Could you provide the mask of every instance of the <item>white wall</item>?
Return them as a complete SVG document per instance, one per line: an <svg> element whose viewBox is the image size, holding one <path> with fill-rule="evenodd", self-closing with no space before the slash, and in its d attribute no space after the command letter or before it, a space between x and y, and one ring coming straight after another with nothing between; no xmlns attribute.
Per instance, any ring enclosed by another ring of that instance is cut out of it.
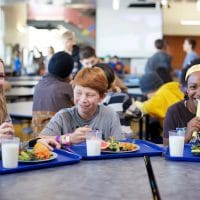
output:
<svg viewBox="0 0 200 200"><path fill-rule="evenodd" d="M119 10L113 10L112 5L112 0L97 0L96 30L97 34L96 38L96 42L97 56L104 57L108 55L116 55L120 57L127 58L131 58L135 57L140 58L144 58L152 55L155 51L154 46L154 40L162 37L162 14L160 8L128 8L128 5L133 1L127 0L120 1L120 6Z"/></svg>

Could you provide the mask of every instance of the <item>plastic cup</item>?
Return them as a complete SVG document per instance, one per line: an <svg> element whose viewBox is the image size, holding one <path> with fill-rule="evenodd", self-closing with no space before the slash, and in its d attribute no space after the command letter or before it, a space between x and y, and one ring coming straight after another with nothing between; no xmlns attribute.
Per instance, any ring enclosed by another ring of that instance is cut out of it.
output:
<svg viewBox="0 0 200 200"><path fill-rule="evenodd" d="M180 130L176 131L177 130L170 130L169 133L169 142L170 156L177 157L181 157L183 156L184 146L185 132Z"/></svg>
<svg viewBox="0 0 200 200"><path fill-rule="evenodd" d="M86 133L86 142L87 156L99 156L101 153L101 144L102 132L98 130L93 130Z"/></svg>
<svg viewBox="0 0 200 200"><path fill-rule="evenodd" d="M2 164L4 168L14 168L18 167L18 161L19 147L19 143L20 139L17 137L13 137L11 138L2 138L1 141L2 160Z"/></svg>

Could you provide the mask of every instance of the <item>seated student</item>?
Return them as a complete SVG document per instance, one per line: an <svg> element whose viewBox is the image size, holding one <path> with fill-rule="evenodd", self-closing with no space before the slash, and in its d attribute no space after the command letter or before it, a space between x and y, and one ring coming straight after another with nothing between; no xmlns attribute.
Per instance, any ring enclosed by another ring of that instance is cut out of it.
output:
<svg viewBox="0 0 200 200"><path fill-rule="evenodd" d="M165 40L161 39L156 39L154 43L156 50L156 51L148 60L145 67L145 73L154 72L155 72L157 67L160 66L166 69L170 72L171 72L171 63L172 59L171 55L168 54L167 49L167 44Z"/></svg>
<svg viewBox="0 0 200 200"><path fill-rule="evenodd" d="M33 132L36 136L41 131L51 118L57 112L61 109L71 107L73 106L73 90L70 84L70 77L73 67L73 60L71 56L67 53L62 51L53 55L49 62L48 69L48 74L44 75L35 88L33 99L33 115L32 122Z"/></svg>
<svg viewBox="0 0 200 200"><path fill-rule="evenodd" d="M137 118L138 120L141 116L141 112L137 110L138 111L134 112L134 116L132 113L132 117L128 116L130 117L125 116L125 112L128 107L132 104L132 98L126 93L128 92L119 91L119 92L115 90L115 75L114 70L108 65L110 64L102 63L98 63L93 66L93 67L97 67L101 68L104 71L108 81L108 91L106 96L103 101L103 104L107 106L112 107L118 114L120 118L120 122L122 126L121 125L122 130L125 135L125 137L133 137L133 132L130 127L131 119L133 118Z"/></svg>
<svg viewBox="0 0 200 200"><path fill-rule="evenodd" d="M149 130L151 137L156 140L153 142L157 142L156 139L162 130L162 126L168 107L184 98L184 95L180 89L180 84L177 82L169 82L164 84L162 80L158 75L157 73L153 72L149 72L141 77L140 82L140 87L142 92L147 96L148 100L147 100L143 102L135 101L135 103L131 106L135 106L139 108L143 113L143 114L147 114L151 117L156 118L161 123L156 123L156 125L154 125L155 122L151 123L153 124L149 126ZM158 125L160 125L160 129L157 129ZM131 110L131 107L128 109ZM159 143L162 141L158 141Z"/></svg>
<svg viewBox="0 0 200 200"><path fill-rule="evenodd" d="M164 132L164 139L163 141L164 145L168 145L169 140L169 136L168 131L170 130L174 130L177 128L186 128L185 143L188 143L192 138L192 133L195 131L199 132L200 130L200 117L196 117L197 103L197 99L200 99L200 64L196 64L198 65L194 65L190 68L188 70L186 74L185 79L187 82L187 98L184 100L178 102L170 107L167 112L164 122L163 130Z"/></svg>
<svg viewBox="0 0 200 200"><path fill-rule="evenodd" d="M184 67L181 71L180 81L182 90L185 94L187 91L187 81L185 80L185 76L189 68L191 68L193 65L200 64L200 58L198 58L196 59L192 61L191 60L191 64L188 64L185 68Z"/></svg>
<svg viewBox="0 0 200 200"><path fill-rule="evenodd" d="M165 83L167 83L173 81L172 77L170 73L170 71L163 67L159 66L160 67L157 67L155 72L156 72L163 81Z"/></svg>
<svg viewBox="0 0 200 200"><path fill-rule="evenodd" d="M95 49L93 47L89 46L84 46L86 47L82 47L79 52L79 56L80 60L81 63L84 68L91 67L95 64L99 62L100 60L96 55Z"/></svg>
<svg viewBox="0 0 200 200"><path fill-rule="evenodd" d="M101 59L99 59L96 55L95 49L90 46L86 46L81 48L79 53L80 59L81 65L82 63L83 68L91 67L96 64L102 62ZM115 84L113 84L114 86L113 90L118 91L116 92L126 91L127 93L127 88L123 82L116 74L115 72Z"/></svg>
<svg viewBox="0 0 200 200"><path fill-rule="evenodd" d="M113 55L112 60L109 64L113 69L117 75L121 78L123 78L124 72L125 65L124 67L124 65L120 60L118 56L114 56Z"/></svg>
<svg viewBox="0 0 200 200"><path fill-rule="evenodd" d="M4 93L4 88L5 79L4 64L3 60L0 59L0 139L4 137L9 137L9 136L14 134L13 124L12 126L12 124L7 121L9 121L11 120L9 116L7 111L6 100Z"/></svg>
<svg viewBox="0 0 200 200"><path fill-rule="evenodd" d="M138 108L140 108L143 113L146 114L146 113L153 117L159 118L162 122L164 118L168 107L173 104L180 100L182 100L184 96L180 89L180 84L177 82L169 82L164 84L162 80L158 75L158 74L154 72L150 72L142 76L140 80L140 86L142 93L143 93L147 96L148 100L143 102L136 101L135 103Z"/></svg>
<svg viewBox="0 0 200 200"><path fill-rule="evenodd" d="M74 96L74 100L75 106L71 108L66 108L59 111L50 121L42 131L38 137L43 138L37 141L43 143L51 149L52 148L49 144L55 145L56 147L60 147L59 143L66 144L74 144L84 142L86 138L86 132L93 130L102 130L103 139L107 140L110 136L114 136L118 140L123 138L119 118L116 112L110 108L101 104L101 103L104 98L107 91L107 79L103 70L95 67L93 68L85 68L79 71L75 77L73 82Z"/></svg>

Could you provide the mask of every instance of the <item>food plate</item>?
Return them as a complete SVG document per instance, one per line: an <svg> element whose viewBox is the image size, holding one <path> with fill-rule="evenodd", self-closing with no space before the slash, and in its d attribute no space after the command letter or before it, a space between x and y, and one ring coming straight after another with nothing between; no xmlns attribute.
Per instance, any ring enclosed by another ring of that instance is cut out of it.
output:
<svg viewBox="0 0 200 200"><path fill-rule="evenodd" d="M42 160L26 160L28 161L23 160L19 160L19 163L28 163L26 164L31 163L29 164L34 163L38 163L50 161L56 159L58 155L56 154L58 153L52 152L52 156L48 159Z"/></svg>
<svg viewBox="0 0 200 200"><path fill-rule="evenodd" d="M136 148L132 150L122 151L114 151L106 149L105 150L103 149L100 151L103 153L115 153L113 154L120 153L128 153L137 151L141 148L139 147L141 146L134 144L136 147Z"/></svg>

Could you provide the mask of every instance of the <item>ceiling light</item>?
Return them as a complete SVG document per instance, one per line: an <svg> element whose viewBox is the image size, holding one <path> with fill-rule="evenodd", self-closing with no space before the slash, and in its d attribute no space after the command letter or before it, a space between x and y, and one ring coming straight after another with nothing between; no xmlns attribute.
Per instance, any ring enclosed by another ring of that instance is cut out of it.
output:
<svg viewBox="0 0 200 200"><path fill-rule="evenodd" d="M120 0L113 0L112 4L113 10L119 10L120 2Z"/></svg>
<svg viewBox="0 0 200 200"><path fill-rule="evenodd" d="M165 7L168 5L168 0L161 0L161 5Z"/></svg>
<svg viewBox="0 0 200 200"><path fill-rule="evenodd" d="M200 20L181 20L180 23L182 25L195 25L193 26L197 25L200 25Z"/></svg>

